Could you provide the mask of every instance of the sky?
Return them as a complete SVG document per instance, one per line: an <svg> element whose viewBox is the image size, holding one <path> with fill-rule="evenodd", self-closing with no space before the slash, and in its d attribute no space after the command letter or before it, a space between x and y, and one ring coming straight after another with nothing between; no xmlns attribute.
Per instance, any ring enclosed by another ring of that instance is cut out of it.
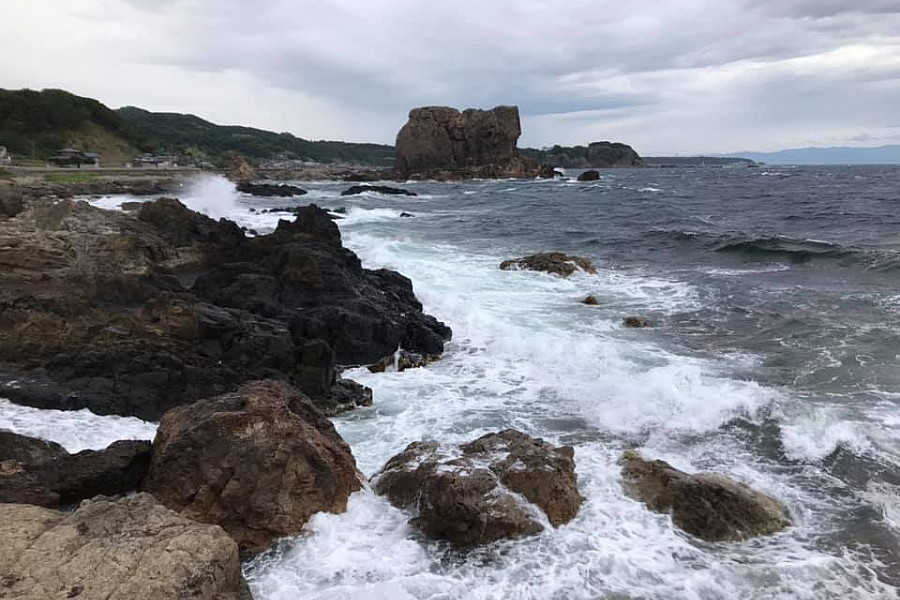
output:
<svg viewBox="0 0 900 600"><path fill-rule="evenodd" d="M900 142L900 0L645 0L641 2L524 0L135 0L0 0L0 88L60 88L95 98L114 108L131 105L155 111L189 112L221 124L239 124L292 133L303 138L392 143L410 108L426 105L488 108L501 104L518 104L524 125L520 146L572 145L604 140L628 142L644 155L663 155L765 151L808 146L875 146Z"/></svg>

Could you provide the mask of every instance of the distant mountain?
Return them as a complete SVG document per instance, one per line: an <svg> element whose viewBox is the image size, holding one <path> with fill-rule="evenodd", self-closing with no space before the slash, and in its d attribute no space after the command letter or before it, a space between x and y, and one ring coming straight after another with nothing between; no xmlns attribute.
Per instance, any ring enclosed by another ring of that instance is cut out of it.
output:
<svg viewBox="0 0 900 600"><path fill-rule="evenodd" d="M849 165L882 164L900 164L900 145L888 145L879 147L838 147L789 149L770 153L744 152L722 156L748 158L758 162L776 165Z"/></svg>
<svg viewBox="0 0 900 600"><path fill-rule="evenodd" d="M253 159L295 159L329 163L350 163L371 166L391 166L394 159L394 147L385 145L306 140L287 133L277 133L246 127L216 125L193 115L170 113L155 113L129 106L115 112L96 100L78 96L62 90L0 90L0 146L6 146L15 159L32 158L44 162L60 148L69 147L101 154L102 165L113 165L125 163L142 153L185 155L221 165L227 153L235 152Z"/></svg>

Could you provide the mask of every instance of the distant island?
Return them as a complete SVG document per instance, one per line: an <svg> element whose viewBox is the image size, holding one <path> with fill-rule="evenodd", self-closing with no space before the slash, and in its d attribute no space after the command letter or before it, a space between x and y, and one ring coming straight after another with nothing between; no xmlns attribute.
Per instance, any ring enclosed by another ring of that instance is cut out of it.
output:
<svg viewBox="0 0 900 600"><path fill-rule="evenodd" d="M887 145L878 147L846 147L806 148L788 149L775 152L743 152L728 156L739 156L773 165L881 165L900 164L900 145Z"/></svg>
<svg viewBox="0 0 900 600"><path fill-rule="evenodd" d="M694 156L689 156L685 157L644 157L644 161L647 166L663 168L686 167L745 167L756 166L757 162L751 159L743 157Z"/></svg>
<svg viewBox="0 0 900 600"><path fill-rule="evenodd" d="M603 141L591 143L587 146L566 147L558 145L538 150L529 148L520 149L521 155L538 161L549 166L570 169L605 168L622 168L641 167L645 165L644 159L629 145L616 142Z"/></svg>

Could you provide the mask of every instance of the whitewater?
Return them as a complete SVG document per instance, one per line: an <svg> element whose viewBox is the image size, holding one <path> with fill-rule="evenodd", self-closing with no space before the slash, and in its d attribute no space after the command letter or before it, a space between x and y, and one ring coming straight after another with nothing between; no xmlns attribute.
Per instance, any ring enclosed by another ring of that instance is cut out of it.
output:
<svg viewBox="0 0 900 600"><path fill-rule="evenodd" d="M454 328L444 358L426 368L375 374L356 368L343 374L374 389L375 405L333 419L367 477L410 442L425 439L458 443L507 427L573 447L584 506L572 523L536 536L463 552L424 538L406 523L410 516L365 489L352 496L346 514L316 514L304 532L244 565L256 599L569 599L896 598L900 574L900 428L898 356L900 297L896 291L898 170L785 170L783 176L709 170L611 172L589 186L565 180L405 184L419 197L339 196L345 183L301 183L311 194L295 199L258 199L238 194L225 179L208 178L185 188L179 197L193 208L264 234L289 215L259 210L312 203L346 212L338 222L345 245L357 253L367 268L393 268L409 276L426 311ZM692 538L623 493L618 460L624 450L635 447L684 471L720 471L780 499L789 507L794 525L782 534L741 543L708 543ZM156 424L126 418L24 408L0 400L0 427L57 441L71 451L104 447L116 439L152 439ZM544 250L575 252L593 259L599 272L562 279L539 273L500 271L504 259ZM631 314L648 317L656 328L629 330L620 321ZM115 208L132 197L92 199L97 206ZM578 302L589 293L600 299L596 308Z"/></svg>

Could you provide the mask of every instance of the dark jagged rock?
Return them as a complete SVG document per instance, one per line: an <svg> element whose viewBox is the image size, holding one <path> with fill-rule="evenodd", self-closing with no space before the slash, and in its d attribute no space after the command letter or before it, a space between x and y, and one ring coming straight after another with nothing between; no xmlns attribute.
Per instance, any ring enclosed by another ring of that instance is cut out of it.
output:
<svg viewBox="0 0 900 600"><path fill-rule="evenodd" d="M552 177L552 169L542 167L537 161L521 157L516 146L521 130L518 108L514 106L499 106L491 110L468 109L462 112L450 107L426 107L414 109L409 113L409 119L397 136L395 169L400 178L451 180L472 178L535 177Z"/></svg>
<svg viewBox="0 0 900 600"><path fill-rule="evenodd" d="M244 385L238 391L173 409L163 415L153 446L152 464L143 488L169 507L193 519L222 526L238 543L242 551L252 553L267 549L274 538L299 532L311 516L318 512L344 512L350 494L361 488L361 478L350 450L326 417L300 392L280 382L264 381Z"/></svg>
<svg viewBox="0 0 900 600"><path fill-rule="evenodd" d="M299 187L285 184L254 184L247 182L240 182L237 186L237 190L242 193L260 197L292 197L306 195L307 191Z"/></svg>
<svg viewBox="0 0 900 600"><path fill-rule="evenodd" d="M451 330L424 313L408 279L391 270L364 270L356 255L342 247L339 230L326 212L312 205L298 210L294 221L281 220L273 234L249 238L232 221L212 219L191 211L172 198L145 203L136 216L75 202L33 202L14 219L0 220L0 383L5 398L40 408L89 409L101 414L124 414L156 421L168 408L228 391L247 381L276 377L299 386L324 410L333 412L354 404L371 404L371 392L337 377L339 366L370 364L402 347L424 354L440 354Z"/></svg>
<svg viewBox="0 0 900 600"><path fill-rule="evenodd" d="M98 495L110 496L129 492L136 489L146 473L150 463L150 443L145 441L119 441L100 451L87 450L71 455L57 444L0 430L0 502L24 503L45 506L71 505Z"/></svg>
<svg viewBox="0 0 900 600"><path fill-rule="evenodd" d="M650 322L646 319L642 317L634 316L630 316L623 319L623 323L626 327L633 328L646 328L651 326Z"/></svg>
<svg viewBox="0 0 900 600"><path fill-rule="evenodd" d="M586 305L593 306L599 305L599 302L597 298L593 295L587 295L581 302Z"/></svg>
<svg viewBox="0 0 900 600"><path fill-rule="evenodd" d="M622 458L624 488L631 497L646 503L651 510L671 514L675 525L689 533L707 541L732 541L776 533L791 525L786 507L776 499L732 480L722 475L706 473L691 475L675 469L664 461L647 461L634 451L628 451Z"/></svg>
<svg viewBox="0 0 900 600"><path fill-rule="evenodd" d="M500 270L530 270L546 272L564 277L570 276L578 270L593 274L596 270L588 259L558 252L546 252L501 262Z"/></svg>
<svg viewBox="0 0 900 600"><path fill-rule="evenodd" d="M147 493L114 501L103 497L84 503L72 514L23 504L0 504L0 596L5 598L42 599L72 598L121 600L130 599L153 600L191 599L196 600L253 600L242 575L237 545L221 528L194 522L160 505Z"/></svg>
<svg viewBox="0 0 900 600"><path fill-rule="evenodd" d="M433 537L446 539L455 544L467 546L538 533L544 528L535 514L536 509L542 511L553 526L557 528L574 518L584 500L577 490L573 448L557 447L514 430L505 430L459 446L447 446L432 442L417 442L409 445L404 452L392 458L374 480L376 492L387 497L396 506L416 513L411 523Z"/></svg>
<svg viewBox="0 0 900 600"><path fill-rule="evenodd" d="M353 186L345 190L341 194L341 196L345 196L358 195L367 192L389 195L400 195L414 197L418 194L405 189L386 186L377 186L364 184Z"/></svg>
<svg viewBox="0 0 900 600"><path fill-rule="evenodd" d="M415 215L412 214L407 212L401 212L400 215L401 218L413 218Z"/></svg>
<svg viewBox="0 0 900 600"><path fill-rule="evenodd" d="M595 170L587 170L579 175L576 180L580 182L585 182L596 181L600 179L600 175L599 171Z"/></svg>

